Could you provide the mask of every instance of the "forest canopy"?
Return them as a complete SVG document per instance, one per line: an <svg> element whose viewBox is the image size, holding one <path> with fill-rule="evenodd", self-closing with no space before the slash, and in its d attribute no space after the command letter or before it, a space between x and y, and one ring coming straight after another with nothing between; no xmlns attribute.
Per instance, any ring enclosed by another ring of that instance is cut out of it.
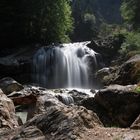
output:
<svg viewBox="0 0 140 140"><path fill-rule="evenodd" d="M14 1L8 0L1 0L1 5L0 12L1 18L0 35L1 33L0 38L1 38L3 43L6 43L6 40L10 40L9 41L11 45L11 41L14 44L24 42L45 42L49 43L54 42L65 42L69 40L69 34L72 30L72 26L73 22L71 15L71 9L69 0L19 0L21 1L15 0Z"/></svg>
<svg viewBox="0 0 140 140"><path fill-rule="evenodd" d="M54 43L74 41L81 41L90 40L100 34L104 36L109 33L112 29L117 27L117 26L125 27L135 31L139 31L140 27L140 13L139 15L140 7L140 0L116 0L118 1L110 0L106 0L106 2L103 0L43 0L19 0L21 1L15 0L14 1L8 0L1 0L0 3L1 7L0 8L0 16L1 20L0 33L0 39L2 44L11 45L15 46L19 44L42 43L48 43L46 44ZM125 26L123 26L122 18L123 16ZM121 12L119 11L121 6Z"/></svg>

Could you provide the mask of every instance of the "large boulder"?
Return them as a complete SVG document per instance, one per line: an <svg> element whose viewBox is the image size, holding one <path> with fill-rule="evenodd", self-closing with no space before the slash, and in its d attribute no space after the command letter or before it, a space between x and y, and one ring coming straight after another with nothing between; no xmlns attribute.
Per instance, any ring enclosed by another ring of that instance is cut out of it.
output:
<svg viewBox="0 0 140 140"><path fill-rule="evenodd" d="M0 130L1 128L16 129L14 128L18 127L17 117L16 117L14 104L13 103L11 99L7 98L7 96L3 93L1 89L0 90Z"/></svg>
<svg viewBox="0 0 140 140"><path fill-rule="evenodd" d="M102 55L104 62L108 65L110 64L111 60L113 60L118 54L118 50L120 49L121 45L122 44L124 40L124 36L120 34L121 35L115 36L109 36L105 38L104 39L100 38L96 40L92 40L90 44L88 44L88 47L92 49L96 52Z"/></svg>
<svg viewBox="0 0 140 140"><path fill-rule="evenodd" d="M13 79L9 77L7 77L0 80L0 87L2 90L6 95L15 91L19 91L23 89L24 87L19 83Z"/></svg>
<svg viewBox="0 0 140 140"><path fill-rule="evenodd" d="M129 127L135 120L140 113L140 94L136 93L135 90L136 86L134 85L125 86L115 85L111 85L105 89L99 90L99 91L95 96L95 100L102 108L110 118L113 126L114 125L124 127Z"/></svg>
<svg viewBox="0 0 140 140"><path fill-rule="evenodd" d="M116 77L117 76L117 72L119 68L119 66L115 67L116 66L112 67L105 67L101 69L100 69L96 72L95 77L101 84L106 86L111 84L115 76Z"/></svg>
<svg viewBox="0 0 140 140"><path fill-rule="evenodd" d="M91 110L96 113L100 120L103 124L105 126L112 126L113 123L110 117L107 112L102 105L99 105L101 104L97 102L94 97L88 97L90 98L86 98L82 100L78 103L78 105L83 106L89 110Z"/></svg>
<svg viewBox="0 0 140 140"><path fill-rule="evenodd" d="M6 77L12 77L22 83L24 83L31 82L32 66L32 60L35 53L40 47L40 45L32 45L28 46L18 46L17 48L13 48L13 47L8 49L8 53L5 47L1 50L0 57L0 79Z"/></svg>
<svg viewBox="0 0 140 140"><path fill-rule="evenodd" d="M124 85L133 84L138 84L136 83L140 82L140 55L138 55L140 54L136 55L132 57L121 66L120 70L119 70L117 75L112 82L115 83Z"/></svg>
<svg viewBox="0 0 140 140"><path fill-rule="evenodd" d="M83 133L87 130L85 129L90 129L96 127L102 126L102 124L98 118L93 112L88 110L83 107L74 107L58 106L54 105L50 101L45 103L48 106L52 105L51 107L45 107L48 109L43 114L35 116L34 118L28 121L25 125L25 127L34 126L34 125L38 127L43 133L46 137L46 139L56 140L65 139L78 139L80 135L80 133Z"/></svg>
<svg viewBox="0 0 140 140"><path fill-rule="evenodd" d="M122 64L114 66L107 68L100 69L100 70L96 72L96 78L104 85L116 84L123 85L136 84L140 82L140 55L138 54L132 57L128 60Z"/></svg>

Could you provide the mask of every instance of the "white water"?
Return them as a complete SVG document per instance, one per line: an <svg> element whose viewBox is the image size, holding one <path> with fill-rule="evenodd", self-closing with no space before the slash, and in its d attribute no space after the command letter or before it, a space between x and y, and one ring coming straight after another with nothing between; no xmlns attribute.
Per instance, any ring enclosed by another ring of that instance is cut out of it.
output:
<svg viewBox="0 0 140 140"><path fill-rule="evenodd" d="M82 88L89 88L90 82L89 72L90 70L88 62L89 61L89 57L92 57L95 65L94 67L96 68L97 60L96 62L95 52L86 46L87 42L82 43L64 44L60 46L57 46L43 47L36 53L33 60L33 64L34 72L33 74L34 82L42 86L49 88L71 88L75 87Z"/></svg>

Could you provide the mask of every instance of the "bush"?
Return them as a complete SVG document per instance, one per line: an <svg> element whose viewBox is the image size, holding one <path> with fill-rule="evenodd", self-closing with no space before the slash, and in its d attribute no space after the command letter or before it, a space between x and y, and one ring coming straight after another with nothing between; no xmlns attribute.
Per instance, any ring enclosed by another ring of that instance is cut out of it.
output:
<svg viewBox="0 0 140 140"><path fill-rule="evenodd" d="M134 32L128 32L124 33L125 38L125 42L122 44L121 48L120 53L129 53L131 51L140 51L140 33Z"/></svg>

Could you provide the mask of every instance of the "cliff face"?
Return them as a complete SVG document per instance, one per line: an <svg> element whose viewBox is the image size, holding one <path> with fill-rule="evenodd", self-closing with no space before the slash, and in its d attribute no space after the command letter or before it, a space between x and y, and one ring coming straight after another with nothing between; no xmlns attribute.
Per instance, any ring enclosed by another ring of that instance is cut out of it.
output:
<svg viewBox="0 0 140 140"><path fill-rule="evenodd" d="M97 35L100 30L100 25L107 24L122 24L122 19L120 10L121 4L122 3L121 0L73 0L72 3L72 13L74 20L74 33L72 37L72 39L74 42L79 41L90 40L95 36Z"/></svg>
<svg viewBox="0 0 140 140"><path fill-rule="evenodd" d="M74 16L75 17L77 17L77 15L84 15L86 13L94 14L96 19L97 20L104 21L104 22L112 24L113 23L117 23L117 24L122 22L121 14L120 12L120 8L122 1L120 0L73 0L72 3L72 8Z"/></svg>
<svg viewBox="0 0 140 140"><path fill-rule="evenodd" d="M107 23L111 24L113 23L118 24L122 23L122 19L120 11L120 7L122 2L121 0L95 0L95 3L96 7L94 7L94 10L96 14L96 16L99 20L99 18L106 22Z"/></svg>

